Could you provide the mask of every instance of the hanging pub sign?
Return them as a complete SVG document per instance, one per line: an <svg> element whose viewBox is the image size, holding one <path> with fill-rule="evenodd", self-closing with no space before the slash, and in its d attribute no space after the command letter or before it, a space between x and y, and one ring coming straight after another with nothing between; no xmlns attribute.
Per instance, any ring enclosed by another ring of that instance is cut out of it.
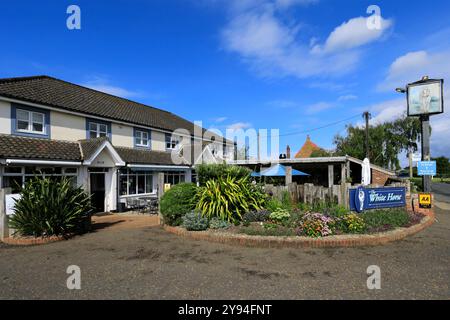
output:
<svg viewBox="0 0 450 320"><path fill-rule="evenodd" d="M366 210L397 207L402 207L406 206L406 187L395 187L373 188L369 188L359 187L355 189L350 189L349 194L350 210L355 211L359 213Z"/></svg>
<svg viewBox="0 0 450 320"><path fill-rule="evenodd" d="M439 114L444 112L443 91L443 79L427 79L412 83L407 85L407 105L408 116L417 116L426 115Z"/></svg>

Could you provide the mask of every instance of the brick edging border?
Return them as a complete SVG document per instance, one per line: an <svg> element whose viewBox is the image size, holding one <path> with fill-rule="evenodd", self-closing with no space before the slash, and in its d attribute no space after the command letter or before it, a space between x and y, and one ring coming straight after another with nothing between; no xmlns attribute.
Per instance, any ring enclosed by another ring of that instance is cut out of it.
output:
<svg viewBox="0 0 450 320"><path fill-rule="evenodd" d="M73 236L74 235L67 235L66 236L62 236L40 237L33 238L19 237L9 237L5 238L0 241L6 244L11 245L25 246L30 245L40 245L50 243L67 240Z"/></svg>
<svg viewBox="0 0 450 320"><path fill-rule="evenodd" d="M252 236L222 232L200 231L201 232L188 231L182 228L165 225L162 227L167 231L177 235L195 240L204 240L213 242L251 247L274 248L314 248L337 247L347 247L370 246L382 245L394 241L400 240L417 233L423 230L433 224L435 220L435 214L431 209L426 212L421 212L424 216L420 223L407 228L400 228L386 232L367 235L339 235L320 238L298 237L257 236Z"/></svg>

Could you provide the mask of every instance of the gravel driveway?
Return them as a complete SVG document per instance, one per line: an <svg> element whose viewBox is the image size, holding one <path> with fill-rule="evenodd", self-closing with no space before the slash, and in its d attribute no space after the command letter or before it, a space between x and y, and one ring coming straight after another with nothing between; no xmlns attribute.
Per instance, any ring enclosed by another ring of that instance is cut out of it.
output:
<svg viewBox="0 0 450 320"><path fill-rule="evenodd" d="M159 227L107 228L67 241L32 247L14 247L0 244L0 299L209 299L397 299L450 299L450 212L436 209L438 222L423 232L402 241L376 247L316 249L260 249L240 247L184 239L167 233ZM81 269L81 290L68 290L66 286L66 270L69 265L78 265ZM366 270L369 265L378 265L381 269L381 290L368 290L366 284L367 277Z"/></svg>

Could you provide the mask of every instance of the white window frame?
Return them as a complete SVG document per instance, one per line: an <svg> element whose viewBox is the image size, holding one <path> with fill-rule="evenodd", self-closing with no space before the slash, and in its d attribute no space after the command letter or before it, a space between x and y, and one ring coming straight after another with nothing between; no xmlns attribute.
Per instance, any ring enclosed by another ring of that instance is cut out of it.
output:
<svg viewBox="0 0 450 320"><path fill-rule="evenodd" d="M176 135L170 135L170 139L165 141L166 145L166 150L174 150L179 146L181 139L181 137Z"/></svg>
<svg viewBox="0 0 450 320"><path fill-rule="evenodd" d="M103 137L108 137L109 133L108 130L108 126L107 124L93 121L90 121L89 124L89 137L92 138L91 135L91 133L95 133L96 135L95 139L96 138ZM106 131L101 131L101 126L104 126L106 129ZM91 125L95 125L95 130L93 130L91 129ZM105 133L105 135L101 137L101 133Z"/></svg>
<svg viewBox="0 0 450 320"><path fill-rule="evenodd" d="M17 132L30 133L35 134L46 135L45 117L45 113L26 110L24 109L17 108L16 111L16 130ZM28 122L28 128L26 129L19 129L19 121L26 122L24 121ZM23 112L28 115L28 119L26 120L19 120L18 113ZM41 124L42 126L42 131L39 131L33 130L33 125L34 123ZM37 121L34 121L34 115L37 115L42 116L42 123Z"/></svg>
<svg viewBox="0 0 450 320"><path fill-rule="evenodd" d="M126 183L127 187L126 194L121 194L122 190L118 190L120 191L120 197L134 197L146 195L152 195L156 194L155 184L154 186L155 177L153 173L151 172L142 171L138 171L134 172L130 170L125 171L127 172L120 173L119 186L120 189L121 187L121 180L122 178L126 178ZM144 184L146 189L147 185L147 180L150 176L151 178L151 192L138 193L139 189L138 183L139 177L139 176L143 176L145 177ZM130 194L130 176L134 177L136 182L135 184L136 189L134 194Z"/></svg>
<svg viewBox="0 0 450 320"><path fill-rule="evenodd" d="M140 130L136 130L134 140L135 138L135 145L138 147L144 147L148 148L150 145L150 135L148 131ZM144 133L147 137L146 136L145 140L147 140L147 144L143 144L142 141L144 140ZM140 143L137 143L137 139L139 139Z"/></svg>

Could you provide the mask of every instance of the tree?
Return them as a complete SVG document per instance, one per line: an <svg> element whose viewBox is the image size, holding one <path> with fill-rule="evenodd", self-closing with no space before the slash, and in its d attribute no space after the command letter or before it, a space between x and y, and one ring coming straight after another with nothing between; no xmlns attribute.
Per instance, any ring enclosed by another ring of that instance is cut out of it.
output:
<svg viewBox="0 0 450 320"><path fill-rule="evenodd" d="M412 118L405 115L394 121L375 125L369 127L369 157L372 163L391 169L400 169L400 162L398 156L400 152L405 151L409 152L413 151L417 151L420 132L420 122L418 118ZM364 146L365 136L365 129L361 127L349 125L347 128L347 136L336 135L333 142L336 146L336 155L348 155L362 160L366 155Z"/></svg>
<svg viewBox="0 0 450 320"><path fill-rule="evenodd" d="M331 157L332 155L333 154L323 149L318 149L313 151L310 156L311 158L326 157Z"/></svg>
<svg viewBox="0 0 450 320"><path fill-rule="evenodd" d="M440 157L431 159L435 161L436 161L437 170L437 174L440 176L445 176L450 175L450 165L449 158L442 156Z"/></svg>

